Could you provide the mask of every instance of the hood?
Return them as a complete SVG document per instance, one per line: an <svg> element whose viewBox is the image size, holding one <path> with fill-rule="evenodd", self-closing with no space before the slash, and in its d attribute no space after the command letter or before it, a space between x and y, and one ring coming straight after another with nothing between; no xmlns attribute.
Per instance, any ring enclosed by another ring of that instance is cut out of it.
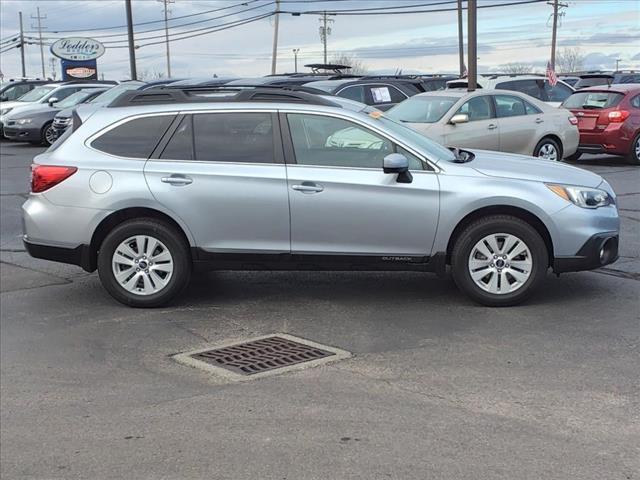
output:
<svg viewBox="0 0 640 480"><path fill-rule="evenodd" d="M37 104L39 105L34 105L29 108L21 108L13 110L8 114L6 115L7 119L14 119L21 118L38 115L46 113L50 113L52 118L58 109L50 107L47 105Z"/></svg>
<svg viewBox="0 0 640 480"><path fill-rule="evenodd" d="M559 162L540 159L533 157L489 151L473 150L475 157L468 165L477 171L487 176L564 184L595 188L604 180L600 176L591 172Z"/></svg>
<svg viewBox="0 0 640 480"><path fill-rule="evenodd" d="M13 107L11 111L5 115L7 119L16 116L22 116L28 112L45 110L53 108L46 103L31 103L17 102L17 106Z"/></svg>
<svg viewBox="0 0 640 480"><path fill-rule="evenodd" d="M71 107L73 108L69 108L61 110L54 116L57 118L71 118L73 114L73 110L77 107Z"/></svg>
<svg viewBox="0 0 640 480"><path fill-rule="evenodd" d="M0 113L2 110L9 109L14 109L14 108L28 105L32 104L29 102L9 101L5 102L0 102Z"/></svg>

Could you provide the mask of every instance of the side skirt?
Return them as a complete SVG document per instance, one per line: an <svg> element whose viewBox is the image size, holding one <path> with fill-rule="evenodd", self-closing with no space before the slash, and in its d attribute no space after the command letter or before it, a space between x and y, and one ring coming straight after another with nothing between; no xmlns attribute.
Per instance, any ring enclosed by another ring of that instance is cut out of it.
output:
<svg viewBox="0 0 640 480"><path fill-rule="evenodd" d="M344 255L291 254L217 253L209 252L199 248L192 248L192 255L195 269L200 271L215 270L262 270L317 271L411 271L431 272L443 276L446 271L446 256L445 252L439 252L432 256L414 256L398 255L378 256Z"/></svg>

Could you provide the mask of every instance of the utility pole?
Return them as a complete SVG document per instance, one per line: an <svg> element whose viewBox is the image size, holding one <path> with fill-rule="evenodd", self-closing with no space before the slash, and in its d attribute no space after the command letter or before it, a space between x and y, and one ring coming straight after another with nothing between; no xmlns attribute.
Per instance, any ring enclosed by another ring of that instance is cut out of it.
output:
<svg viewBox="0 0 640 480"><path fill-rule="evenodd" d="M32 28L37 28L39 36L40 54L41 58L42 74L42 79L46 78L45 68L44 55L44 48L42 36L42 28L46 28L41 26L41 20L46 19L46 15L42 16L40 14L40 10L37 6L37 16L31 15L31 18L37 20L37 27L32 25Z"/></svg>
<svg viewBox="0 0 640 480"><path fill-rule="evenodd" d="M279 24L280 0L276 0L275 18L273 42L272 57L271 74L274 75L276 74L277 54Z"/></svg>
<svg viewBox="0 0 640 480"><path fill-rule="evenodd" d="M294 72L297 73L298 73L298 66L297 59L300 48L295 48L291 51L293 51L294 57Z"/></svg>
<svg viewBox="0 0 640 480"><path fill-rule="evenodd" d="M552 18L553 16L552 31L551 61L550 59L551 68L555 71L556 49L556 45L558 22L558 18L565 14L559 11L561 10L559 9L568 7L568 4L560 3L559 0L553 0L546 3L553 6L553 11Z"/></svg>
<svg viewBox="0 0 640 480"><path fill-rule="evenodd" d="M157 0L163 2L164 8L164 15L165 37L166 52L167 72L167 77L171 79L170 51L169 38L168 16L170 12L169 8L169 4L175 2L175 0Z"/></svg>
<svg viewBox="0 0 640 480"><path fill-rule="evenodd" d="M20 39L21 62L22 72L22 77L26 79L25 60L25 47L23 27L22 12L19 12Z"/></svg>
<svg viewBox="0 0 640 480"><path fill-rule="evenodd" d="M462 0L458 0L458 31L459 53L459 71L460 77L464 76L465 67L464 56L463 31Z"/></svg>
<svg viewBox="0 0 640 480"><path fill-rule="evenodd" d="M322 24L319 29L320 37L323 44L323 56L324 64L327 64L327 43L328 37L331 33L331 28L329 25L335 21L329 18L327 13L328 12L324 11L322 16L319 20Z"/></svg>
<svg viewBox="0 0 640 480"><path fill-rule="evenodd" d="M476 0L468 0L467 3L468 13L467 11L468 27L468 91L475 91L477 84L477 4Z"/></svg>
<svg viewBox="0 0 640 480"><path fill-rule="evenodd" d="M137 80L137 78L134 38L133 28L132 13L131 0L125 0L126 13L127 23L128 45L130 66L130 70L131 80Z"/></svg>

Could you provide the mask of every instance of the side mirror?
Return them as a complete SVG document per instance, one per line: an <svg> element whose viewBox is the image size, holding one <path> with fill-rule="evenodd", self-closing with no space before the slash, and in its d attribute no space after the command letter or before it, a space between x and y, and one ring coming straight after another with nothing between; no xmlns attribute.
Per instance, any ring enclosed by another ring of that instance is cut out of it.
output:
<svg viewBox="0 0 640 480"><path fill-rule="evenodd" d="M8 101L8 97L7 97L3 95L4 96L0 96L0 101L4 102L7 101Z"/></svg>
<svg viewBox="0 0 640 480"><path fill-rule="evenodd" d="M54 103L58 102L58 98L56 97L52 97L48 99L48 102L49 106L53 106Z"/></svg>
<svg viewBox="0 0 640 480"><path fill-rule="evenodd" d="M390 174L398 173L397 181L399 183L412 183L413 178L409 170L409 161L404 155L397 153L391 153L384 157L383 162L383 173Z"/></svg>
<svg viewBox="0 0 640 480"><path fill-rule="evenodd" d="M450 119L449 123L454 125L458 124L467 123L469 122L469 116L466 114L456 114Z"/></svg>

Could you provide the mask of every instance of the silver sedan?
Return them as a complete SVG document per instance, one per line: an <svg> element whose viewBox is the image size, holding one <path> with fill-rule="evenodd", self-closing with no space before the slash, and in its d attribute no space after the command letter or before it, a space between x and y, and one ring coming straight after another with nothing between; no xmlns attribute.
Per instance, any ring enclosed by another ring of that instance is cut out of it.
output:
<svg viewBox="0 0 640 480"><path fill-rule="evenodd" d="M561 160L575 153L579 142L577 120L572 113L564 109L552 107L527 95L512 91L498 90L468 92L463 89L451 89L416 95L404 101L388 111L385 115L402 122L440 144L450 147L482 149L542 157L551 160Z"/></svg>

